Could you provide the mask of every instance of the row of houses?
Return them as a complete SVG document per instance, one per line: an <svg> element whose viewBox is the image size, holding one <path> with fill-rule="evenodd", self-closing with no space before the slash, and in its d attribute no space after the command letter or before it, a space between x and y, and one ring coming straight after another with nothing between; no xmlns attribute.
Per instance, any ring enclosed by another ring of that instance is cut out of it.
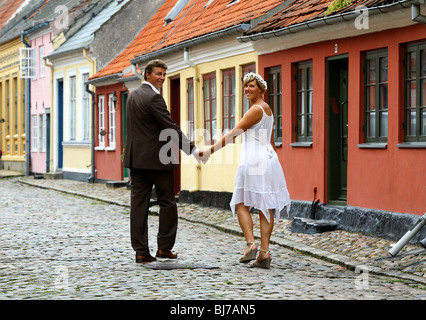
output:
<svg viewBox="0 0 426 320"><path fill-rule="evenodd" d="M331 207L381 212L422 215L426 206L426 5L417 0L355 0L351 1L313 0L95 0L89 1L9 0L1 7L0 68L0 147L5 168L25 170L27 174L62 174L63 178L90 182L127 180L128 174L121 161L126 135L126 101L129 94L142 83L144 65L151 59L160 58L168 64L168 74L162 92L174 120L197 146L210 145L242 117L248 106L243 94L242 79L245 73L255 70L268 81L268 90L264 97L274 110L276 147L292 199L296 204L310 204L314 199ZM179 168L175 174L176 192L182 199L226 207L233 188L241 145L238 141L212 156L208 164L200 164L181 153Z"/></svg>

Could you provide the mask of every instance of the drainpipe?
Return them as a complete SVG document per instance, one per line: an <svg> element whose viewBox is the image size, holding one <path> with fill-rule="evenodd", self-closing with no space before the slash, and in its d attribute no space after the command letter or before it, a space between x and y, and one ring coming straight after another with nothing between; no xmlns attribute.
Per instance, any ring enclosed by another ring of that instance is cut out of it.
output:
<svg viewBox="0 0 426 320"><path fill-rule="evenodd" d="M95 182L95 92L94 92L89 89L89 85L90 84L86 83L86 92L88 92L92 97L92 103L91 114L92 122L91 120L92 125L91 134L91 176L89 176L88 181L88 182L93 183ZM90 62L91 74L92 76L94 73L94 60L91 59L87 54L87 49L83 48L83 56Z"/></svg>
<svg viewBox="0 0 426 320"><path fill-rule="evenodd" d="M132 64L132 70L135 76L143 81L144 79L144 78L143 74L138 72L137 68L137 64Z"/></svg>
<svg viewBox="0 0 426 320"><path fill-rule="evenodd" d="M199 82L198 71L198 67L190 60L189 55L189 49L188 47L184 47L184 60L187 64L193 68L194 72L194 106L195 106L197 101L198 101L198 90ZM201 184L201 164L197 162L196 169L196 183L194 187L189 190L190 193L195 192L200 190ZM200 136L197 140L196 144L197 146L200 142L201 138ZM194 113L194 118L195 120L197 118ZM194 107L194 112L195 112L196 108Z"/></svg>
<svg viewBox="0 0 426 320"><path fill-rule="evenodd" d="M53 65L47 62L48 58L44 58L45 64L45 66L49 67L51 71L50 88L53 88L54 78L54 69ZM50 110L51 115L50 119L51 123L50 124L50 128L54 128L53 127L52 123L53 121L54 112L53 103L53 90L51 90L51 95L50 100L51 98L50 107L51 112ZM53 136L51 133L50 138L51 140L49 144L50 145L50 149L53 149L53 144L52 142ZM49 172L53 166L54 165L50 166L50 156L49 159L46 159L46 162L49 161ZM53 153L52 151L54 150L49 150L49 154L51 157ZM52 133L52 129L51 130Z"/></svg>
<svg viewBox="0 0 426 320"><path fill-rule="evenodd" d="M421 14L420 3L424 4L426 1L424 0L420 1L418 1L419 3L413 4L412 3L411 10L411 16L412 20L421 23L426 24L426 16L422 15Z"/></svg>
<svg viewBox="0 0 426 320"><path fill-rule="evenodd" d="M30 103L31 87L31 79L27 78L25 80L25 116L26 122L24 119L25 129L25 175L29 177L31 161L30 146L31 141L30 136L31 132L30 128L31 120ZM31 46L25 39L27 32L22 30L21 35L21 40L25 47L30 48Z"/></svg>

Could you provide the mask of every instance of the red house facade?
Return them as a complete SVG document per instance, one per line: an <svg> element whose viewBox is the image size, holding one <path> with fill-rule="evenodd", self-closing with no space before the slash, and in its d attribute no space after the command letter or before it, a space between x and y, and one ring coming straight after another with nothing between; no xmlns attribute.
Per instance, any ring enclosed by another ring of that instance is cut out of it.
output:
<svg viewBox="0 0 426 320"><path fill-rule="evenodd" d="M95 116L95 162L97 174L100 170L101 175L96 174L96 178L102 180L107 180L122 181L128 176L127 171L123 169L122 161L117 161L121 156L123 152L125 140L125 107L128 91L122 82L114 84L101 86L96 89Z"/></svg>
<svg viewBox="0 0 426 320"><path fill-rule="evenodd" d="M413 20L410 14L411 0L403 6L397 4L383 6L378 0L376 6L356 12L354 6L367 1L357 1L353 6L337 12L328 18L324 18L324 5L332 1L319 1L309 8L309 1L296 1L292 4L242 37L239 41L253 41L259 54L259 71L269 82L268 101L273 108L276 117L275 140L282 142L277 151L284 169L291 198L295 200L310 201L318 199L325 204L348 206L420 215L424 214L426 206L426 26Z"/></svg>

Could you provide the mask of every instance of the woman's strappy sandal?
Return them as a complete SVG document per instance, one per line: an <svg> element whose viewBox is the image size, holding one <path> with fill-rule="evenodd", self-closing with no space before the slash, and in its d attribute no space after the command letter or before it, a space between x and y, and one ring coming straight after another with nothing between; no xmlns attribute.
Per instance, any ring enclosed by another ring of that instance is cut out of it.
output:
<svg viewBox="0 0 426 320"><path fill-rule="evenodd" d="M252 265L252 267L264 268L268 269L270 268L270 264L272 259L270 258L262 258L264 259L260 261L256 260ZM265 256L269 254L269 253L270 252L262 249L258 250L265 253L264 257Z"/></svg>
<svg viewBox="0 0 426 320"><path fill-rule="evenodd" d="M256 245L255 242L248 242L247 245L250 245L249 252L241 257L239 260L240 263L245 263L256 259L257 249L258 248L253 249L253 247Z"/></svg>

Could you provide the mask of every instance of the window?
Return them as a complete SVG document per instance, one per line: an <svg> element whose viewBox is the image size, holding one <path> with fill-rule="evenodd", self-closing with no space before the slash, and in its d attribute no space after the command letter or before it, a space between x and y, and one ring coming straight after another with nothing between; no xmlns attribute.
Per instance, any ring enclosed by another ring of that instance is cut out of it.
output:
<svg viewBox="0 0 426 320"><path fill-rule="evenodd" d="M178 0L176 4L175 5L166 16L164 19L166 23L167 24L171 23L181 12L187 4L188 4L189 0Z"/></svg>
<svg viewBox="0 0 426 320"><path fill-rule="evenodd" d="M366 142L383 142L387 140L388 126L388 59L387 50L381 51L367 53L365 57L365 83L364 87L365 97L364 109L365 113L364 128Z"/></svg>
<svg viewBox="0 0 426 320"><path fill-rule="evenodd" d="M205 143L213 144L216 139L216 77L215 72L208 74L203 76L203 83L204 119L205 139Z"/></svg>
<svg viewBox="0 0 426 320"><path fill-rule="evenodd" d="M69 140L76 140L76 88L76 76L71 76L69 79L70 83L69 85L70 91L69 105L69 109L70 123L69 121L70 129L69 128L70 135Z"/></svg>
<svg viewBox="0 0 426 320"><path fill-rule="evenodd" d="M277 67L274 67L267 70L268 75L267 80L268 89L267 92L267 97L268 103L271 108L274 115L274 141L279 144L282 143L282 115L281 94L282 96L281 87L281 66Z"/></svg>
<svg viewBox="0 0 426 320"><path fill-rule="evenodd" d="M426 42L407 46L405 57L405 120L404 125L405 137L405 141L414 142L426 141Z"/></svg>
<svg viewBox="0 0 426 320"><path fill-rule="evenodd" d="M116 140L115 137L116 122L115 119L115 106L113 100L113 94L109 94L108 108L109 110L109 130L108 134L109 140L109 148L111 149L115 149Z"/></svg>
<svg viewBox="0 0 426 320"><path fill-rule="evenodd" d="M256 72L256 68L255 63L247 65L246 65L242 67L242 82L243 84L244 77L247 73L254 72L254 73ZM242 84L242 98L243 96L242 103L242 115L244 115L248 110L250 108L248 99L245 96L244 91L244 87Z"/></svg>
<svg viewBox="0 0 426 320"><path fill-rule="evenodd" d="M232 130L235 125L235 69L227 69L222 72L222 84L223 88L222 92L223 96L223 118L222 116L223 124L223 131L225 132L229 130Z"/></svg>
<svg viewBox="0 0 426 320"><path fill-rule="evenodd" d="M99 143L99 147L103 148L105 145L105 98L102 94L98 98L98 118L99 120L98 125L99 137L98 135Z"/></svg>
<svg viewBox="0 0 426 320"><path fill-rule="evenodd" d="M20 48L20 69L19 67L20 73L20 78L27 79L36 79L36 53L35 49L31 48Z"/></svg>
<svg viewBox="0 0 426 320"><path fill-rule="evenodd" d="M45 55L45 48L44 46L40 46L39 49L39 57L40 63L39 61L40 69L40 78L45 77L45 60L43 59Z"/></svg>
<svg viewBox="0 0 426 320"><path fill-rule="evenodd" d="M188 137L191 142L194 142L194 113L194 83L193 78L189 78L191 79L187 79L187 86L188 116Z"/></svg>
<svg viewBox="0 0 426 320"><path fill-rule="evenodd" d="M7 132L8 137L10 134L10 89L9 80L6 80L5 84L6 96L6 116Z"/></svg>
<svg viewBox="0 0 426 320"><path fill-rule="evenodd" d="M82 136L83 140L89 140L90 128L90 96L88 92L86 90L85 84L88 80L90 74L86 73L82 75L82 90L83 94L82 109Z"/></svg>
<svg viewBox="0 0 426 320"><path fill-rule="evenodd" d="M38 115L33 115L32 118L32 142L31 149L33 152L37 152L38 150L38 143L39 141L38 136L39 132L38 123Z"/></svg>
<svg viewBox="0 0 426 320"><path fill-rule="evenodd" d="M313 100L313 85L312 62L307 62L303 63L296 64L296 142L312 142Z"/></svg>
<svg viewBox="0 0 426 320"><path fill-rule="evenodd" d="M13 83L12 88L13 94L12 98L14 99L13 103L14 107L14 119L15 135L19 134L18 133L18 116L19 112L18 105L18 91L17 84L18 86L17 78L13 78Z"/></svg>

